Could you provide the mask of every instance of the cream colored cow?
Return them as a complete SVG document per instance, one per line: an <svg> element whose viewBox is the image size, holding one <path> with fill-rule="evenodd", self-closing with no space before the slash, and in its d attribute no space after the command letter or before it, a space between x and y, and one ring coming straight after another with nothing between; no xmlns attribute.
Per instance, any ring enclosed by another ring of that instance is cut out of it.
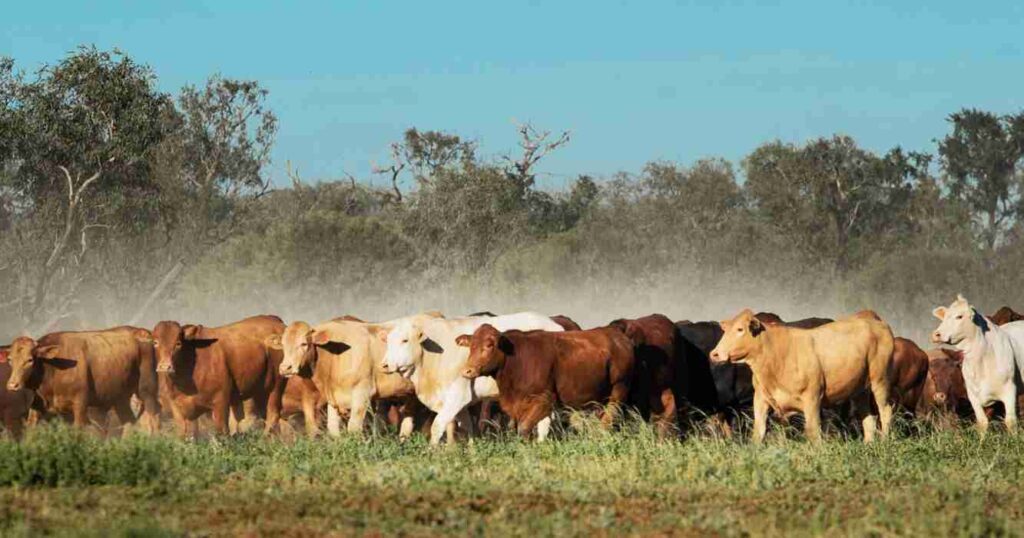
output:
<svg viewBox="0 0 1024 538"><path fill-rule="evenodd" d="M339 318L313 326L301 321L291 323L281 336L267 338L268 346L282 350L284 355L279 372L286 377L300 375L311 377L318 390L323 394L328 404L328 433L334 436L340 435L340 415L348 413L347 430L352 433L362 433L365 414L372 411L371 402L375 400L413 400L415 396L412 382L397 374L385 372L380 366L385 353L384 335L397 323L407 320L426 320L441 316L436 313L427 313L381 323L368 323ZM413 427L412 415L403 414L399 435L405 439L411 434Z"/></svg>
<svg viewBox="0 0 1024 538"><path fill-rule="evenodd" d="M397 322L388 334L377 333L386 339L387 349L380 367L386 371L396 372L412 381L416 389L416 396L425 406L437 413L431 429L431 444L438 444L446 431L450 444L454 439L455 420L468 426L469 419L466 407L479 400L498 397L498 386L492 377L482 376L471 381L461 375L469 355L468 348L457 345L456 340L461 335L471 334L481 325L488 323L500 330L532 330L563 331L562 327L547 316L531 312L491 317L480 316L449 319L407 319ZM551 420L549 416L538 424L538 432L546 434Z"/></svg>

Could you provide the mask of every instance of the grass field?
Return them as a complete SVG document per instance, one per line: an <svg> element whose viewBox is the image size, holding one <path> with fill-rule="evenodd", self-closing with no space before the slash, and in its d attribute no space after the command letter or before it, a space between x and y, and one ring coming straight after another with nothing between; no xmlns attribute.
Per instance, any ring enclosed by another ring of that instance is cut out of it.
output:
<svg viewBox="0 0 1024 538"><path fill-rule="evenodd" d="M636 424L614 434L589 429L540 446L509 438L488 437L447 449L430 450L422 436L403 444L385 434L359 438L283 441L250 434L228 439L187 443L168 437L105 440L59 426L41 427L20 443L0 441L0 535L88 535L391 534L429 535L442 533L500 535L602 534L765 535L796 534L971 535L1024 534L1024 438L997 433L982 441L969 429L925 431L868 446L833 435L819 447L775 431L766 446L702 437L683 441L658 441L645 426Z"/></svg>

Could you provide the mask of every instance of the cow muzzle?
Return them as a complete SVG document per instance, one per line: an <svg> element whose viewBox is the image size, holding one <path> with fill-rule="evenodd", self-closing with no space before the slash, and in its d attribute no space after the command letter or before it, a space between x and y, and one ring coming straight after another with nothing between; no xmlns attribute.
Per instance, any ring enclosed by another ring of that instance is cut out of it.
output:
<svg viewBox="0 0 1024 538"><path fill-rule="evenodd" d="M17 391L21 389L22 387L20 382L12 380L8 382L6 386L8 391Z"/></svg>
<svg viewBox="0 0 1024 538"><path fill-rule="evenodd" d="M940 405L944 405L948 399L947 395L943 392L938 392L933 395L933 403Z"/></svg>
<svg viewBox="0 0 1024 538"><path fill-rule="evenodd" d="M465 378L469 379L473 379L478 378L480 374L479 369L474 368L470 367L467 367L462 370L461 375Z"/></svg>
<svg viewBox="0 0 1024 538"><path fill-rule="evenodd" d="M292 377L298 373L298 368L292 365L286 365L282 364L279 368L279 374L284 377Z"/></svg>
<svg viewBox="0 0 1024 538"><path fill-rule="evenodd" d="M162 373L173 374L175 371L173 364L167 363L159 363L156 367L156 373Z"/></svg>

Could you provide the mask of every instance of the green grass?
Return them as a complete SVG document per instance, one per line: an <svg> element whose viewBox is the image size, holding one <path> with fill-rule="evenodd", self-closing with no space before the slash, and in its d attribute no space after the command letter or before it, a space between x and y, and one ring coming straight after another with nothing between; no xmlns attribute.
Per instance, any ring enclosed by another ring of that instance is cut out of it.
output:
<svg viewBox="0 0 1024 538"><path fill-rule="evenodd" d="M62 427L44 427L31 432L22 443L0 442L0 525L1 535L148 535L285 533L291 535L373 533L514 535L652 533L747 535L813 534L962 535L1024 534L1024 438L999 433L981 441L970 429L926 431L871 445L833 435L819 447L774 432L765 447L704 436L683 442L657 440L645 426L634 424L625 432L609 433L590 429L541 446L493 436L447 449L430 450L422 436L402 445L389 436L288 442L251 435L188 444L168 437L104 440Z"/></svg>

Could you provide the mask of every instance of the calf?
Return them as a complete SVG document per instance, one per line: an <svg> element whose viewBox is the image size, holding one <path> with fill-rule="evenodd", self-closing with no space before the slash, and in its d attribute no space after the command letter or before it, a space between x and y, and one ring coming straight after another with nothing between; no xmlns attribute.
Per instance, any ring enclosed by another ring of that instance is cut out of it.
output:
<svg viewBox="0 0 1024 538"><path fill-rule="evenodd" d="M685 394L683 365L681 359L682 352L679 333L674 323L662 314L654 314L636 319L619 319L611 322L609 326L621 331L633 342L635 359L634 376L631 386L629 403L638 410L642 417L653 421L660 436L667 436L674 427L678 427L677 394L681 403Z"/></svg>
<svg viewBox="0 0 1024 538"><path fill-rule="evenodd" d="M34 398L33 392L26 389L12 391L7 388L7 383L10 377L12 369L8 361L8 346L0 346L0 416L9 435L16 439L20 439L24 425Z"/></svg>
<svg viewBox="0 0 1024 538"><path fill-rule="evenodd" d="M763 324L748 308L731 320L722 321L723 337L710 355L715 362L744 362L751 367L754 385L754 441L760 443L766 434L766 420L769 409L783 416L799 412L805 416L805 432L809 440L817 442L821 437L821 409L823 405L833 405L853 400L862 419L866 442L873 440L876 426L874 412L880 413L883 437L888 434L892 417L890 368L894 345L891 329L884 322L861 316L855 316L810 329L803 329ZM870 396L878 411L872 410Z"/></svg>
<svg viewBox="0 0 1024 538"><path fill-rule="evenodd" d="M217 434L229 434L229 409L240 409L243 401L252 399L258 414L265 414L267 433L275 428L280 417L281 401L284 388L284 379L278 375L277 366L280 356L275 357L264 344L265 338L284 331L284 323L276 316L265 315L247 318L225 326L210 328L199 325L182 325L173 321L160 321L152 331L152 340L155 346L158 359L157 371L166 374L165 389L180 436L189 437L196 435L196 419L210 412Z"/></svg>
<svg viewBox="0 0 1024 538"><path fill-rule="evenodd" d="M949 307L937 307L932 313L942 322L932 335L932 342L952 346L963 353L962 371L967 394L976 418L978 430L983 435L988 431L989 419L984 410L987 405L997 401L1002 403L1005 409L1005 423L1008 430L1015 431L1017 423L1017 392L1018 368L1024 357L1024 322L1013 322L999 327L977 312L963 296L959 295Z"/></svg>
<svg viewBox="0 0 1024 538"><path fill-rule="evenodd" d="M606 427L611 426L629 395L630 384L633 376L634 359L632 342L620 331L608 327L581 331L556 332L515 330L502 332L489 324L483 324L470 335L462 335L457 338L458 345L469 348L469 357L461 375L471 380L483 375L493 375L499 388L499 402L503 410L517 422L519 434L526 436L537 426L539 442L546 438L554 406L560 404L573 409L581 409L592 403L606 404L602 420Z"/></svg>
<svg viewBox="0 0 1024 538"><path fill-rule="evenodd" d="M306 432L309 437L315 437L320 431L319 424L322 413L326 405L326 400L317 389L314 382L310 379L305 377L296 376L287 379L282 397L281 412L281 417L287 419L294 416L302 415Z"/></svg>
<svg viewBox="0 0 1024 538"><path fill-rule="evenodd" d="M950 414L965 418L973 416L973 412L967 393L961 368L963 357L962 352L945 348L935 348L927 351L929 363L927 376L919 401L918 410L920 414L934 411Z"/></svg>
<svg viewBox="0 0 1024 538"><path fill-rule="evenodd" d="M61 332L47 334L36 341L28 337L19 337L12 342L8 352L11 371L7 384L8 391L17 391L24 388L36 393L35 407L42 413L60 415L71 419L75 426L84 427L89 424L89 410L105 415L113 408L122 424L132 424L137 420L131 408L131 395L138 395L142 403L144 425L147 431L155 431L159 424L158 388L151 345L142 344L137 340L148 338L149 333L143 329L124 326L101 331Z"/></svg>

